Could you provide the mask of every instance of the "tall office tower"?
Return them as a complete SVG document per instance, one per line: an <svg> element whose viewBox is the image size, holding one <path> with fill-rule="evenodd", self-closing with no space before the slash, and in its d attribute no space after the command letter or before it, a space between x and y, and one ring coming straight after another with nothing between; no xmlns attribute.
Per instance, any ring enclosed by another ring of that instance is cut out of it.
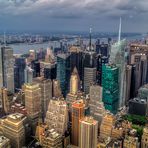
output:
<svg viewBox="0 0 148 148"><path fill-rule="evenodd" d="M0 136L0 147L3 148L11 148L10 141L9 139L3 136Z"/></svg>
<svg viewBox="0 0 148 148"><path fill-rule="evenodd" d="M40 111L41 111L41 89L39 85L40 84L28 83L26 84L25 85L25 91L24 89L25 93L25 106L27 110L28 115L34 117L34 116L38 116Z"/></svg>
<svg viewBox="0 0 148 148"><path fill-rule="evenodd" d="M11 92L6 89L8 88L1 88L0 91L0 98L2 102L2 109L5 114L9 114L10 112L11 107L13 99L13 93L11 93Z"/></svg>
<svg viewBox="0 0 148 148"><path fill-rule="evenodd" d="M83 118L84 116L84 110L85 104L84 106L83 100L77 100L79 101L75 101L72 105L72 124L71 139L71 143L76 146L80 145L79 144L79 128L80 124L79 120Z"/></svg>
<svg viewBox="0 0 148 148"><path fill-rule="evenodd" d="M80 46L72 46L72 48L71 46L69 50L70 54L70 71L72 74L73 69L76 67L78 71L79 77L80 75L80 79L82 82L83 74L83 54L82 50Z"/></svg>
<svg viewBox="0 0 148 148"><path fill-rule="evenodd" d="M36 127L40 116L41 110L41 87L40 89L39 84L27 83L27 85L26 83L24 87L25 97L25 106L27 110L27 114L32 130L32 134L35 134Z"/></svg>
<svg viewBox="0 0 148 148"><path fill-rule="evenodd" d="M139 55L144 56L148 57L148 45L144 44L131 44L130 47L130 63L132 60L132 56L136 54L141 54ZM146 79L146 83L148 83L148 64L147 62L147 67L145 66L142 67L145 69L147 69L146 72L147 70L146 74L147 72L146 76L147 74ZM145 77L144 78L145 80Z"/></svg>
<svg viewBox="0 0 148 148"><path fill-rule="evenodd" d="M118 67L114 65L105 64L107 65L103 65L102 74L102 79L103 95L103 100L105 108L113 113L116 113L118 109L119 97L119 89L118 74L119 76Z"/></svg>
<svg viewBox="0 0 148 148"><path fill-rule="evenodd" d="M57 68L57 64L55 62L53 63L41 61L40 63L41 71L41 76L44 76L44 78L54 80L52 79L56 79L56 77L57 73L56 75Z"/></svg>
<svg viewBox="0 0 148 148"><path fill-rule="evenodd" d="M45 131L44 132L41 136L41 146L45 148L63 148L63 143L62 142L63 138L61 134L60 134L56 131L53 129L49 129Z"/></svg>
<svg viewBox="0 0 148 148"><path fill-rule="evenodd" d="M100 55L102 54L98 54L97 57L97 85L98 83L101 87L102 83L102 65L107 64L108 63L108 59L110 58Z"/></svg>
<svg viewBox="0 0 148 148"><path fill-rule="evenodd" d="M139 148L140 146L138 141L138 137L127 136L126 135L124 139L123 146L125 148Z"/></svg>
<svg viewBox="0 0 148 148"><path fill-rule="evenodd" d="M110 62L114 64L118 67L119 71L118 79L119 85L119 107L123 107L125 102L126 88L126 69L127 61L125 51L126 51L126 47L127 45L126 40L121 40L121 20L120 18L119 33L118 42L117 42L111 46Z"/></svg>
<svg viewBox="0 0 148 148"><path fill-rule="evenodd" d="M98 128L98 121L95 120L91 117L85 117L85 118L80 120L80 129L79 134L80 132L79 139L79 148L97 148L97 144Z"/></svg>
<svg viewBox="0 0 148 148"><path fill-rule="evenodd" d="M90 87L90 92L89 90L90 99L89 103L90 111L90 115L94 117L94 119L98 121L100 126L102 119L105 114L105 110L102 100L102 87L98 85L93 85L91 86Z"/></svg>
<svg viewBox="0 0 148 148"><path fill-rule="evenodd" d="M40 62L38 60L34 60L32 61L31 62L31 67L33 70L33 77L36 78L34 77L39 77L40 75Z"/></svg>
<svg viewBox="0 0 148 148"><path fill-rule="evenodd" d="M132 70L132 66L131 65L127 65L126 70L126 95L125 99L126 97L125 102L126 106L130 98L130 94L131 84L131 78Z"/></svg>
<svg viewBox="0 0 148 148"><path fill-rule="evenodd" d="M4 136L10 139L10 141L12 148L22 148L24 146L25 142L25 130L24 123L26 119L27 118L22 115L23 114L16 113L14 114L12 114L8 115L6 119L4 119L2 127Z"/></svg>
<svg viewBox="0 0 148 148"><path fill-rule="evenodd" d="M71 75L70 82L70 92L67 94L66 99L69 107L71 108L72 103L77 100L80 93L79 91L80 87L80 81L78 72L76 67L75 67ZM79 99L81 99L80 97Z"/></svg>
<svg viewBox="0 0 148 148"><path fill-rule="evenodd" d="M41 71L40 72L41 76L43 76L47 79L52 79L50 80L56 79L57 64L56 63L55 58L51 49L47 48L47 53L45 57L45 60L40 62Z"/></svg>
<svg viewBox="0 0 148 148"><path fill-rule="evenodd" d="M130 94L130 98L132 98L136 97L137 92L136 91L136 65L134 64L130 65L132 66L131 77L131 83Z"/></svg>
<svg viewBox="0 0 148 148"><path fill-rule="evenodd" d="M14 62L13 53L13 49L9 47L1 47L0 52L0 87L6 87L9 91L14 92Z"/></svg>
<svg viewBox="0 0 148 148"><path fill-rule="evenodd" d="M50 129L54 129L59 133L62 135L64 135L67 130L68 122L68 108L66 102L63 100L50 100L48 108L46 115L46 117L45 121L47 125L49 128Z"/></svg>
<svg viewBox="0 0 148 148"><path fill-rule="evenodd" d="M24 69L25 77L25 83L32 83L33 81L33 71L34 71L30 66L26 66L25 71Z"/></svg>
<svg viewBox="0 0 148 148"><path fill-rule="evenodd" d="M96 53L92 45L91 34L91 28L90 31L90 38L89 45L86 49L83 55L83 67L84 65L83 72L83 89L86 94L90 93L89 92L89 88L91 84L96 83L96 72L97 58Z"/></svg>
<svg viewBox="0 0 148 148"><path fill-rule="evenodd" d="M66 101L68 105L69 113L69 121L71 124L72 118L71 119L72 112L72 103L76 101L77 100L84 99L84 93L80 91L80 81L78 72L76 66L73 70L72 75L71 73L70 84L70 91L67 95L66 97Z"/></svg>
<svg viewBox="0 0 148 148"><path fill-rule="evenodd" d="M53 80L53 86L52 93L52 97L57 98L63 97L62 96L61 87L60 86L60 82L57 80Z"/></svg>
<svg viewBox="0 0 148 148"><path fill-rule="evenodd" d="M141 56L141 86L147 83L146 81L148 68L148 62L147 55L143 54Z"/></svg>
<svg viewBox="0 0 148 148"><path fill-rule="evenodd" d="M84 91L87 95L89 93L89 89L92 84L96 83L96 68L92 68L86 67L84 69Z"/></svg>
<svg viewBox="0 0 148 148"><path fill-rule="evenodd" d="M70 59L69 54L61 53L57 55L57 80L61 81L60 82L60 85L63 96L64 95L65 97L69 89L67 88L69 88L70 72Z"/></svg>
<svg viewBox="0 0 148 148"><path fill-rule="evenodd" d="M20 89L21 89L22 86L25 82L25 71L24 73L26 66L26 59L23 57L18 57L20 58L15 58L15 62L14 73L14 80L15 88Z"/></svg>
<svg viewBox="0 0 148 148"><path fill-rule="evenodd" d="M136 79L135 88L137 92L141 85L141 54L137 53L135 55L134 53L131 57L131 64L135 64L136 66Z"/></svg>
<svg viewBox="0 0 148 148"><path fill-rule="evenodd" d="M148 136L148 127L144 127L143 132L141 143L141 148L147 148L148 146L148 138L147 140Z"/></svg>
<svg viewBox="0 0 148 148"><path fill-rule="evenodd" d="M46 113L46 112L48 108L48 105L51 98L52 100L52 81L48 79L46 79L43 77L36 77L38 78L34 78L33 81L34 83L39 84L39 86L41 89L41 112L43 120L44 120Z"/></svg>
<svg viewBox="0 0 148 148"><path fill-rule="evenodd" d="M115 122L115 118L112 114L108 113L103 117L103 118L100 128L100 138L107 139L105 138L111 137L112 129L113 126Z"/></svg>
<svg viewBox="0 0 148 148"><path fill-rule="evenodd" d="M101 54L103 56L108 57L109 55L109 51L110 45L106 43L102 42L101 44L99 39L98 41L97 39L96 46L96 52L97 54Z"/></svg>

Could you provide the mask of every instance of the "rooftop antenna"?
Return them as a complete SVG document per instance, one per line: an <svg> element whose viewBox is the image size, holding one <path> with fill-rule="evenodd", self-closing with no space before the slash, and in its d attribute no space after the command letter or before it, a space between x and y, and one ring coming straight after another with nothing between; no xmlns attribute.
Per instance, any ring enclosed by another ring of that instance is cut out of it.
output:
<svg viewBox="0 0 148 148"><path fill-rule="evenodd" d="M119 31L118 38L118 42L122 41L121 40L121 35L122 23L121 16L120 18Z"/></svg>
<svg viewBox="0 0 148 148"><path fill-rule="evenodd" d="M6 35L4 30L4 45L6 48Z"/></svg>
<svg viewBox="0 0 148 148"><path fill-rule="evenodd" d="M90 32L89 35L90 39L89 44L89 49L91 52L92 48L91 50L92 44L92 40L91 42L92 36L91 37L92 29L93 28L90 28Z"/></svg>

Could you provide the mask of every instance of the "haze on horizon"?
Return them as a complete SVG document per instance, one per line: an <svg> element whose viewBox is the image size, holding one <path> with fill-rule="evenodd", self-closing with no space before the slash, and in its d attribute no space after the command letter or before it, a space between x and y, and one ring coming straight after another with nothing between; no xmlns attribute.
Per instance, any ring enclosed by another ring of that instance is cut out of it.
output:
<svg viewBox="0 0 148 148"><path fill-rule="evenodd" d="M21 31L25 30L36 31L87 31L90 26L92 27L94 31L99 32L117 32L119 22L119 18L122 17L123 22L122 26L124 32L141 32L145 33L148 32L147 26L148 22L148 0L89 0L0 0L0 31L7 30L12 30Z"/></svg>

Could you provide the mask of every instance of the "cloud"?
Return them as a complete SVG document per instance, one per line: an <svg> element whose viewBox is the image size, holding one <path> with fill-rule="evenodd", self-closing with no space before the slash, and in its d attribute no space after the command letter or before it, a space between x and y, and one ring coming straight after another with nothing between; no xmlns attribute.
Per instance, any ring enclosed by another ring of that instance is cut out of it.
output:
<svg viewBox="0 0 148 148"><path fill-rule="evenodd" d="M91 16L89 17L109 16L113 17L126 16L133 17L137 15L140 15L144 13L148 13L148 1L146 0L0 0L0 14L3 15L14 15L14 16L39 14L41 15L45 15L57 18L71 18L86 17Z"/></svg>

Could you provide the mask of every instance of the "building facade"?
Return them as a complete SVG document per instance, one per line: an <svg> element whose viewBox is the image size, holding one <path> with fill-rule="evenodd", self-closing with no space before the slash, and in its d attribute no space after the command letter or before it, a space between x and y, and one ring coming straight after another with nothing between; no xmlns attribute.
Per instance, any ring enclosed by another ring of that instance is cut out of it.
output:
<svg viewBox="0 0 148 148"><path fill-rule="evenodd" d="M82 119L81 118L80 122L79 141L79 148L97 148L97 144L98 128L98 122L91 117L86 117Z"/></svg>

